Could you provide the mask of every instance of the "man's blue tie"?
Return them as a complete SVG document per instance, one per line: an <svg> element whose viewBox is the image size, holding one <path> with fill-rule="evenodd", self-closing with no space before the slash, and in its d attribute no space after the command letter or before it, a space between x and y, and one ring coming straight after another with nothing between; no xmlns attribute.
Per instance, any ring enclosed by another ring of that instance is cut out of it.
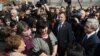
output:
<svg viewBox="0 0 100 56"><path fill-rule="evenodd" d="M60 23L58 26L58 31L62 28L62 24Z"/></svg>

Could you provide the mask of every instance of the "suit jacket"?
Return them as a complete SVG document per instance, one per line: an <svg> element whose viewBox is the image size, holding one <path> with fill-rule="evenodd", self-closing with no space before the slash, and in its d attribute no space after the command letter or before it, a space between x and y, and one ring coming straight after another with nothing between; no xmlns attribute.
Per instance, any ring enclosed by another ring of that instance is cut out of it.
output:
<svg viewBox="0 0 100 56"><path fill-rule="evenodd" d="M100 45L99 43L95 50L94 55L95 56L100 56Z"/></svg>
<svg viewBox="0 0 100 56"><path fill-rule="evenodd" d="M99 38L100 40L100 29L97 34L97 35Z"/></svg>
<svg viewBox="0 0 100 56"><path fill-rule="evenodd" d="M100 41L96 33L94 34L87 39L83 41L83 46L85 49L86 56L93 56L94 55L94 51L96 47L100 42Z"/></svg>
<svg viewBox="0 0 100 56"><path fill-rule="evenodd" d="M68 56L84 56L84 48L80 45L81 44L75 43L71 45L70 45L67 52Z"/></svg>
<svg viewBox="0 0 100 56"><path fill-rule="evenodd" d="M61 30L60 28L58 32L58 27L59 23L57 22L54 27L54 30L53 31L58 40L58 47L64 48L65 49L68 45L69 43L73 42L74 38L73 33L71 26L68 22L64 22L61 28Z"/></svg>

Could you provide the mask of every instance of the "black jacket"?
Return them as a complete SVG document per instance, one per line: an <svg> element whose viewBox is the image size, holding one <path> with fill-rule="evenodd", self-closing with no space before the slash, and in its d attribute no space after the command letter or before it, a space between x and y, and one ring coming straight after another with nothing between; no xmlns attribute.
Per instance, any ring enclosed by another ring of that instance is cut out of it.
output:
<svg viewBox="0 0 100 56"><path fill-rule="evenodd" d="M64 22L61 29L58 31L58 24L60 23L57 22L54 27L54 30L53 31L58 40L58 46L62 47L63 48L67 48L68 44L72 43L75 39L74 38L73 32L71 26L68 22Z"/></svg>

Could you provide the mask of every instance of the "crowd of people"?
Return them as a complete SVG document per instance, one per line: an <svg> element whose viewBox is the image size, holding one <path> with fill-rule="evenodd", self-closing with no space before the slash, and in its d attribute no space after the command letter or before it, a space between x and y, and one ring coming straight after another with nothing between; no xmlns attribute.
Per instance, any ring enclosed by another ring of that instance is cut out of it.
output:
<svg viewBox="0 0 100 56"><path fill-rule="evenodd" d="M70 13L67 13L69 8L67 7L59 6L61 7L51 7L44 3L40 3L39 1L36 5L34 5L30 2L28 3L22 3L20 6L15 4L15 3L10 4L7 6L1 11L0 12L0 56L100 56L100 27L100 8L99 6L95 6L89 7L85 9L84 8L78 9L75 8L77 7L73 7L70 9Z"/></svg>

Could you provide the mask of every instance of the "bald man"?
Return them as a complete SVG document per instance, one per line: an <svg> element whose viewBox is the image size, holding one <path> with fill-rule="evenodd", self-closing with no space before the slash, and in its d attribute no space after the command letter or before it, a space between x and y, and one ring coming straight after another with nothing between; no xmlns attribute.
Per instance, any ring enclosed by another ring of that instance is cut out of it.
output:
<svg viewBox="0 0 100 56"><path fill-rule="evenodd" d="M12 9L10 13L11 13L11 21L15 21L18 22L19 21L18 12L16 9Z"/></svg>

